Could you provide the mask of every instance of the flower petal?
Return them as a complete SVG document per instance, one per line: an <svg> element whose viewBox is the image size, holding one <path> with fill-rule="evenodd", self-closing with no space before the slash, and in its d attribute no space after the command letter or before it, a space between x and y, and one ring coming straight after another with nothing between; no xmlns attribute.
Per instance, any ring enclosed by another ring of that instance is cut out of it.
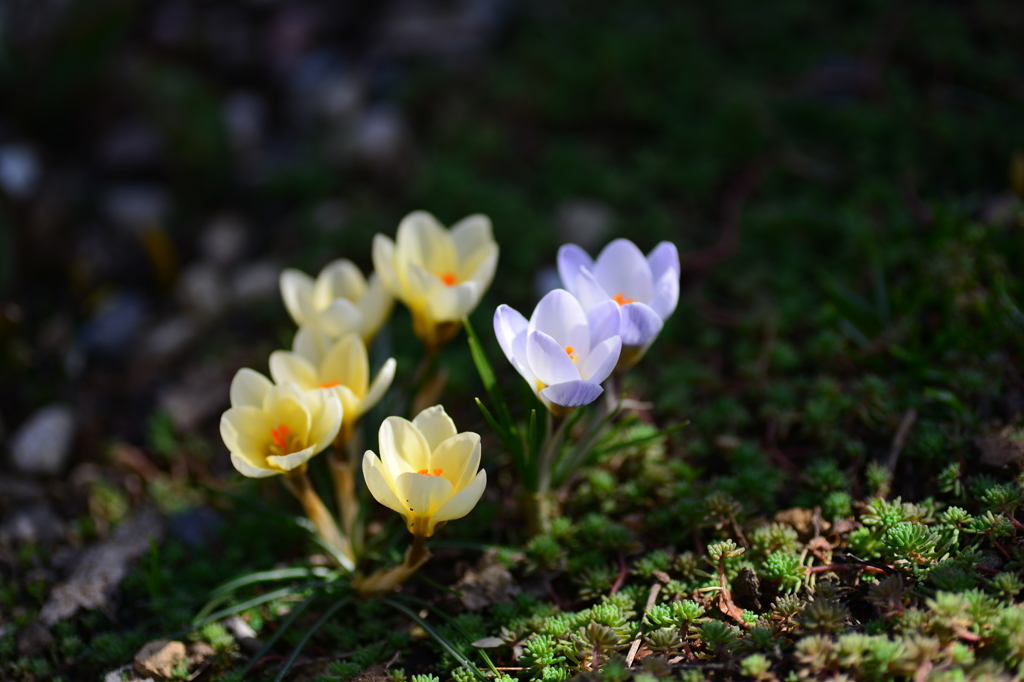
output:
<svg viewBox="0 0 1024 682"><path fill-rule="evenodd" d="M451 227L450 234L458 255L459 261L464 264L475 254L486 247L494 244L491 221L488 216L481 214L474 214L463 219Z"/></svg>
<svg viewBox="0 0 1024 682"><path fill-rule="evenodd" d="M577 380L581 378L577 367L563 346L542 331L533 331L528 334L526 347L530 368L539 380L545 384L550 385Z"/></svg>
<svg viewBox="0 0 1024 682"><path fill-rule="evenodd" d="M654 284L650 266L641 251L631 241L624 239L616 239L606 246L596 260L593 273L604 290L613 296L621 293L626 298L647 303L654 297Z"/></svg>
<svg viewBox="0 0 1024 682"><path fill-rule="evenodd" d="M509 359L513 366L527 382L535 394L537 391L537 378L529 364L527 349L527 343L528 333L525 329L515 337L512 342L512 355Z"/></svg>
<svg viewBox="0 0 1024 682"><path fill-rule="evenodd" d="M322 269L315 282L315 299L318 308L322 309L338 298L343 298L353 302L357 301L365 294L367 287L367 282L361 271L352 261L342 258L330 262Z"/></svg>
<svg viewBox="0 0 1024 682"><path fill-rule="evenodd" d="M382 398L390 387L395 376L397 364L395 358L389 358L384 364L369 387L365 395L362 400L358 413L354 418L358 418L374 407Z"/></svg>
<svg viewBox="0 0 1024 682"><path fill-rule="evenodd" d="M379 278L384 289L397 298L404 301L405 299L403 287L395 269L395 243L388 237L382 234L376 234L372 243L372 257L375 273Z"/></svg>
<svg viewBox="0 0 1024 682"><path fill-rule="evenodd" d="M229 394L232 407L248 406L261 407L266 395L274 385L267 377L249 368L243 368L237 371L231 383Z"/></svg>
<svg viewBox="0 0 1024 682"><path fill-rule="evenodd" d="M310 400L322 400L322 405L318 405L318 409L312 412L312 424L307 443L314 448L314 454L321 452L329 446L335 439L341 426L344 414L341 401L334 391L321 389L309 392L319 397L310 396Z"/></svg>
<svg viewBox="0 0 1024 682"><path fill-rule="evenodd" d="M528 326L527 320L517 311L502 303L495 311L493 322L494 329L498 342L509 361L513 361L512 348L513 339L519 334L525 332Z"/></svg>
<svg viewBox="0 0 1024 682"><path fill-rule="evenodd" d="M352 332L361 332L363 321L361 312L353 302L343 298L337 298L316 316L315 324L331 337L336 338Z"/></svg>
<svg viewBox="0 0 1024 682"><path fill-rule="evenodd" d="M429 461L430 449L422 433L409 421L399 417L392 416L385 419L379 430L379 443L382 464L386 473L394 482L401 473L418 471L428 467Z"/></svg>
<svg viewBox="0 0 1024 682"><path fill-rule="evenodd" d="M271 376L277 384L293 383L303 390L310 390L319 387L318 373L314 365L297 353L280 350L276 350L270 355L269 364Z"/></svg>
<svg viewBox="0 0 1024 682"><path fill-rule="evenodd" d="M607 378L616 366L621 351L622 343L619 337L612 337L597 345L593 349L580 368L581 375L584 380L599 384Z"/></svg>
<svg viewBox="0 0 1024 682"><path fill-rule="evenodd" d="M231 457L231 461L234 467L242 474L247 477L256 478L260 478L269 477L280 473L278 470L256 467L250 464L242 457L232 452Z"/></svg>
<svg viewBox="0 0 1024 682"><path fill-rule="evenodd" d="M273 426L272 420L262 409L250 406L232 407L222 415L220 423L220 435L229 451L242 457L251 464L258 467L263 465L266 451L271 439L270 431Z"/></svg>
<svg viewBox="0 0 1024 682"><path fill-rule="evenodd" d="M540 397L557 405L565 407L578 407L589 404L598 398L603 392L603 388L597 383L578 380L548 386L540 391Z"/></svg>
<svg viewBox="0 0 1024 682"><path fill-rule="evenodd" d="M591 345L594 346L614 336L618 336L621 323L621 313L620 306L614 301L609 299L587 311L587 316L591 337Z"/></svg>
<svg viewBox="0 0 1024 682"><path fill-rule="evenodd" d="M395 481L395 489L399 500L408 510L410 514L430 517L446 502L453 496L454 490L450 481L443 477L414 473L402 473Z"/></svg>
<svg viewBox="0 0 1024 682"><path fill-rule="evenodd" d="M279 286L284 304L295 323L300 326L308 321L306 317L307 312L315 312L312 305L314 289L314 280L306 274L294 268L288 268L281 272L279 279Z"/></svg>
<svg viewBox="0 0 1024 682"><path fill-rule="evenodd" d="M291 471L301 466L306 463L316 454L314 446L310 446L300 451L280 456L276 456L272 455L267 457L268 463L286 471Z"/></svg>
<svg viewBox="0 0 1024 682"><path fill-rule="evenodd" d="M654 340L660 332L663 326L662 318L647 305L638 301L621 306L620 328L619 332L624 345L635 346L643 346Z"/></svg>
<svg viewBox="0 0 1024 682"><path fill-rule="evenodd" d="M570 346L585 356L590 350L590 333L588 327L586 314L580 304L568 291L557 289L545 295L538 304L529 320L528 332L540 331L551 337L562 348ZM533 366L534 372L540 376L536 366Z"/></svg>
<svg viewBox="0 0 1024 682"><path fill-rule="evenodd" d="M430 524L462 518L467 515L478 503L486 487L486 472L482 469L467 486L456 493L443 504L435 513Z"/></svg>
<svg viewBox="0 0 1024 682"><path fill-rule="evenodd" d="M275 426L287 425L290 435L301 442L305 442L309 435L312 424L311 416L307 403L307 396L299 387L293 384L284 384L273 387L268 393L264 400L263 409L273 421Z"/></svg>
<svg viewBox="0 0 1024 682"><path fill-rule="evenodd" d="M670 270L674 271L677 280L681 271L678 250L674 243L666 241L660 243L648 254L647 259L652 275L653 280L656 282L662 278L666 272Z"/></svg>
<svg viewBox="0 0 1024 682"><path fill-rule="evenodd" d="M399 225L396 237L396 266L398 277L402 277L402 270L410 265L418 265L431 273L454 273L458 271L459 260L457 251L451 235L430 213L423 211L416 211L406 216Z"/></svg>
<svg viewBox="0 0 1024 682"><path fill-rule="evenodd" d="M481 296L490 286L495 276L500 248L494 243L477 252L474 256L464 263L460 264L460 272L464 281L480 284Z"/></svg>
<svg viewBox="0 0 1024 682"><path fill-rule="evenodd" d="M431 453L443 442L457 434L457 429L453 421L440 404L427 408L422 411L413 419L412 424L423 436ZM429 463L424 465L424 469L429 467Z"/></svg>
<svg viewBox="0 0 1024 682"><path fill-rule="evenodd" d="M453 286L441 287L435 290L427 301L427 312L430 318L436 322L457 321L470 314L476 307L483 293L483 288L479 282L468 281Z"/></svg>
<svg viewBox="0 0 1024 682"><path fill-rule="evenodd" d="M657 280L655 298L648 304L662 320L666 320L675 310L679 299L680 287L678 270L669 269Z"/></svg>
<svg viewBox="0 0 1024 682"><path fill-rule="evenodd" d="M440 475L448 479L453 485L456 491L461 490L475 476L480 464L481 452L481 439L478 434L470 432L463 432L445 440L436 447L430 458L429 469L431 473L440 470Z"/></svg>
<svg viewBox="0 0 1024 682"><path fill-rule="evenodd" d="M366 451L363 458L362 469L366 484L373 497L382 505L402 514L407 513L407 509L399 500L392 487L393 483L387 476L380 461L372 451Z"/></svg>
<svg viewBox="0 0 1024 682"><path fill-rule="evenodd" d="M324 357L320 365L319 378L326 386L336 382L351 389L355 395L361 399L366 393L369 381L369 364L367 350L360 335L354 332L348 334L335 343Z"/></svg>
<svg viewBox="0 0 1024 682"><path fill-rule="evenodd" d="M576 280L577 288L576 295L584 310L588 311L605 302L612 300L612 296L600 286L596 278L590 270L585 268L580 268L578 272Z"/></svg>
<svg viewBox="0 0 1024 682"><path fill-rule="evenodd" d="M587 252L575 244L570 244L560 246L557 257L557 268L564 288L574 295L578 297L577 284L577 275L579 270L582 266L592 271L594 265L592 259Z"/></svg>
<svg viewBox="0 0 1024 682"><path fill-rule="evenodd" d="M390 316L394 305L394 297L386 290L380 277L375 273L371 275L365 295L357 301L357 305L362 317L362 327L360 331L365 343L369 344Z"/></svg>
<svg viewBox="0 0 1024 682"><path fill-rule="evenodd" d="M294 338L292 346L293 352L310 362L314 367L318 367L327 351L333 344L332 340L321 328L306 325L299 328Z"/></svg>

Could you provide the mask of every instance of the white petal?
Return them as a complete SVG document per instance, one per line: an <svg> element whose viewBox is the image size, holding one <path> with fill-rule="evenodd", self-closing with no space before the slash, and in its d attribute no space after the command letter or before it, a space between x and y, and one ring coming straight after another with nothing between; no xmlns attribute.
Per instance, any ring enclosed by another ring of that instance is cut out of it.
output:
<svg viewBox="0 0 1024 682"><path fill-rule="evenodd" d="M237 407L246 405L250 406L261 407L266 395L274 384L265 376L249 368L241 368L235 375L231 383L229 393L231 406Z"/></svg>
<svg viewBox="0 0 1024 682"><path fill-rule="evenodd" d="M480 285L481 295L489 288L495 275L499 256L499 247L494 243L480 251L473 257L465 263L461 264L462 280L474 282Z"/></svg>
<svg viewBox="0 0 1024 682"><path fill-rule="evenodd" d="M447 501L451 498L454 492L452 484L446 478L416 473L402 473L395 481L395 488L399 500L408 509L411 514L426 516L431 516Z"/></svg>
<svg viewBox="0 0 1024 682"><path fill-rule="evenodd" d="M430 318L437 322L458 321L472 312L476 307L483 293L483 289L479 282L469 281L452 286L442 287L435 290L427 301L427 311Z"/></svg>
<svg viewBox="0 0 1024 682"><path fill-rule="evenodd" d="M450 230L451 236L457 251L460 262L464 263L476 252L494 243L491 221L488 216L481 214L474 214L463 219L454 225Z"/></svg>
<svg viewBox="0 0 1024 682"><path fill-rule="evenodd" d="M406 294L406 305L413 306L427 301L438 291L446 287L438 276L428 271L422 267L414 264L403 270L407 285Z"/></svg>
<svg viewBox="0 0 1024 682"><path fill-rule="evenodd" d="M316 454L314 446L310 446L300 451L280 456L267 456L268 463L286 471L294 470L307 462Z"/></svg>
<svg viewBox="0 0 1024 682"><path fill-rule="evenodd" d="M292 348L294 352L307 360L315 367L319 367L323 357L333 344L332 339L321 329L307 325L299 328L294 338Z"/></svg>
<svg viewBox="0 0 1024 682"><path fill-rule="evenodd" d="M371 451L366 451L363 458L362 469L366 484L373 497L382 505L402 514L408 513L405 506L401 504L392 487L392 483L387 477L377 456Z"/></svg>
<svg viewBox="0 0 1024 682"><path fill-rule="evenodd" d="M318 305L321 309L337 298L342 298L357 302L365 293L367 288L367 282L359 268L350 260L342 258L331 262L323 268L317 278L315 285L315 297Z"/></svg>
<svg viewBox="0 0 1024 682"><path fill-rule="evenodd" d="M486 487L486 472L481 470L470 484L455 494L437 510L432 518L432 522L448 521L464 517L476 506Z"/></svg>
<svg viewBox="0 0 1024 682"><path fill-rule="evenodd" d="M579 407L589 404L598 398L603 393L603 389L598 383L579 380L548 386L539 392L539 396L546 401L564 407Z"/></svg>
<svg viewBox="0 0 1024 682"><path fill-rule="evenodd" d="M264 400L263 409L277 426L283 425L287 426L291 435L303 442L308 438L312 422L309 407L309 398L306 393L293 384L284 384L273 387L267 394Z"/></svg>
<svg viewBox="0 0 1024 682"><path fill-rule="evenodd" d="M607 339L618 335L621 324L621 310L619 304L609 299L591 309L587 313L588 324L590 329L592 347Z"/></svg>
<svg viewBox="0 0 1024 682"><path fill-rule="evenodd" d="M390 238L382 234L374 235L372 246L372 260L374 265L375 273L379 278L384 289L400 300L404 300L403 288L395 270L395 244Z"/></svg>
<svg viewBox="0 0 1024 682"><path fill-rule="evenodd" d="M585 355L590 351L590 335L586 315L580 304L568 291L557 289L545 295L538 304L531 317L528 327L528 332L540 331L551 337L560 347L570 346ZM540 376L531 359L534 372Z"/></svg>
<svg viewBox="0 0 1024 682"><path fill-rule="evenodd" d="M250 464L243 458L237 454L231 453L231 461L234 467L242 474L247 477L256 478L262 478L276 475L281 472L276 470L256 467Z"/></svg>
<svg viewBox="0 0 1024 682"><path fill-rule="evenodd" d="M631 241L624 239L616 239L606 246L596 260L593 273L604 290L614 297L619 293L628 299L632 299L646 303L654 297L654 282L650 267L642 252Z"/></svg>
<svg viewBox="0 0 1024 682"><path fill-rule="evenodd" d="M512 345L512 355L510 359L512 365L527 382L535 394L537 391L537 380L536 376L530 367L528 358L527 345L528 332L524 330L517 335L513 340Z"/></svg>
<svg viewBox="0 0 1024 682"><path fill-rule="evenodd" d="M356 418L360 417L375 406L387 392L391 385L395 376L397 364L395 358L389 358L384 364L380 370L367 391L365 396L362 401Z"/></svg>
<svg viewBox="0 0 1024 682"><path fill-rule="evenodd" d="M606 340L594 348L584 362L580 370L581 375L584 380L599 384L608 377L615 367L621 351L622 343L619 337L613 337Z"/></svg>
<svg viewBox="0 0 1024 682"><path fill-rule="evenodd" d="M399 417L392 416L385 419L379 430L379 443L382 465L389 478L394 481L402 473L428 468L430 451L424 435L408 421Z"/></svg>
<svg viewBox="0 0 1024 682"><path fill-rule="evenodd" d="M443 442L457 434L457 429L453 421L440 404L427 408L422 411L413 419L412 424L425 438L429 451L432 452ZM429 464L424 464L424 468L428 468Z"/></svg>
<svg viewBox="0 0 1024 682"><path fill-rule="evenodd" d="M663 322L656 312L644 303L636 302L621 306L620 327L620 334L623 345L636 346L642 346L650 344L660 332L663 326Z"/></svg>
<svg viewBox="0 0 1024 682"><path fill-rule="evenodd" d="M365 342L369 344L390 316L394 305L394 298L385 288L380 277L375 272L370 278L366 294L358 300L357 305L362 317L362 327L360 331Z"/></svg>
<svg viewBox="0 0 1024 682"><path fill-rule="evenodd" d="M501 304L495 311L493 323L495 334L501 348L508 359L513 361L512 346L513 340L518 335L525 332L528 326L527 320L518 312L507 305Z"/></svg>
<svg viewBox="0 0 1024 682"><path fill-rule="evenodd" d="M593 270L593 260L583 249L575 244L565 244L559 248L557 259L558 272L564 288L574 295L578 297L577 284L577 275L580 267L584 267L589 270Z"/></svg>
<svg viewBox="0 0 1024 682"><path fill-rule="evenodd" d="M673 270L678 281L680 271L681 273L678 250L676 246L670 242L664 241L660 243L648 254L647 259L652 275L653 280L656 282L662 278L667 271Z"/></svg>
<svg viewBox="0 0 1024 682"><path fill-rule="evenodd" d="M437 220L434 216L424 211L416 211L406 216L400 224L397 232L395 253L399 279L402 275L401 268L414 264L436 274L457 272L459 263L457 251L451 235Z"/></svg>
<svg viewBox="0 0 1024 682"><path fill-rule="evenodd" d="M280 289L283 301L290 315L297 325L306 324L305 312L311 308L314 289L314 280L304 273L294 268L289 268L282 271L279 280Z"/></svg>
<svg viewBox="0 0 1024 682"><path fill-rule="evenodd" d="M294 383L304 390L310 390L318 387L320 383L317 370L314 365L297 353L279 350L272 353L269 360L269 364L271 376L276 384Z"/></svg>
<svg viewBox="0 0 1024 682"><path fill-rule="evenodd" d="M649 304L652 309L662 320L666 320L675 310L678 303L680 290L679 271L670 269L657 280L655 297Z"/></svg>
<svg viewBox="0 0 1024 682"><path fill-rule="evenodd" d="M531 370L541 382L548 385L557 384L582 378L577 367L563 346L542 331L532 331L527 336L527 354Z"/></svg>
<svg viewBox="0 0 1024 682"><path fill-rule="evenodd" d="M363 325L362 315L357 306L347 299L339 298L334 300L316 316L316 325L332 338L338 338L351 332L361 332Z"/></svg>
<svg viewBox="0 0 1024 682"><path fill-rule="evenodd" d="M576 277L577 288L576 295L584 310L588 311L605 302L612 300L612 296L600 286L596 278L591 271L585 268L580 268Z"/></svg>

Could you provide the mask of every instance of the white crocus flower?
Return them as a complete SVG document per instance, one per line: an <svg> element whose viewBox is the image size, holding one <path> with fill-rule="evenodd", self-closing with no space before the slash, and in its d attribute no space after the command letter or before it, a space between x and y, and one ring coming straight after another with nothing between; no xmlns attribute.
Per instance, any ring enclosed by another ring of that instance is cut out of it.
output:
<svg viewBox="0 0 1024 682"><path fill-rule="evenodd" d="M377 501L403 516L411 533L419 537L431 537L439 524L466 516L478 502L486 486L486 472L479 469L481 454L480 435L470 432L458 433L453 421L438 404L421 412L411 422L399 417L389 417L382 424L379 433L380 458L370 450L364 454L363 473L368 488Z"/></svg>
<svg viewBox="0 0 1024 682"><path fill-rule="evenodd" d="M373 244L373 263L385 288L408 307L412 315L414 332L431 350L435 350L455 336L462 318L473 311L492 282L497 266L499 249L493 238L490 219L483 215L468 216L447 231L429 212L415 211L400 222L395 242L381 233L375 236Z"/></svg>
<svg viewBox="0 0 1024 682"><path fill-rule="evenodd" d="M223 414L220 424L222 439L230 452L232 464L245 476L259 478L305 470L308 460L329 446L333 441L342 423L343 411L341 403L335 392L318 389L306 391L294 384L273 385L264 375L244 367L236 373L230 388L231 408Z"/></svg>
<svg viewBox="0 0 1024 682"><path fill-rule="evenodd" d="M347 442L360 418L384 396L395 376L396 362L394 358L387 359L371 384L367 349L360 335L353 332L332 343L316 328L303 328L296 337L292 352L280 350L272 353L269 362L271 376L276 384L292 383L304 390L329 389L336 394L343 408L343 421L340 433L342 441Z"/></svg>
<svg viewBox="0 0 1024 682"><path fill-rule="evenodd" d="M334 339L352 331L359 333L368 345L388 318L393 307L393 298L385 289L378 274L372 274L368 281L354 264L346 259L338 259L325 266L315 280L308 275L294 268L285 269L280 275L280 288L283 300L290 315L298 326L311 326L320 329Z"/></svg>
<svg viewBox="0 0 1024 682"><path fill-rule="evenodd" d="M495 333L506 356L550 411L557 416L562 416L597 399L603 391L601 384L614 369L619 358L622 344L618 335L618 305L610 300L586 312L577 300L566 290L557 289L548 293L538 304L529 321L507 305L498 306L494 318Z"/></svg>
<svg viewBox="0 0 1024 682"><path fill-rule="evenodd" d="M565 288L577 297L587 312L611 300L618 304L619 322L617 332L621 338L623 347L618 369L626 369L639 361L661 331L664 322L677 306L679 295L680 266L677 248L671 242L660 242L647 257L628 239L617 239L608 244L594 261L582 248L574 244L566 244L560 248L557 259L559 273Z"/></svg>

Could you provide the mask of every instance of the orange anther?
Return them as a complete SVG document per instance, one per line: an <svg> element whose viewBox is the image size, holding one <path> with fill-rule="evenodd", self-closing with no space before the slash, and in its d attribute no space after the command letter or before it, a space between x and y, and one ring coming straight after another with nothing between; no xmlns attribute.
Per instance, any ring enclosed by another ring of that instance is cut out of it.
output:
<svg viewBox="0 0 1024 682"><path fill-rule="evenodd" d="M577 360L576 355L574 347L570 346L566 346L565 349L566 352L573 361L574 362Z"/></svg>
<svg viewBox="0 0 1024 682"><path fill-rule="evenodd" d="M287 439L290 430L287 426L282 425L275 429L271 428L271 434L275 444L282 448L285 448L287 443Z"/></svg>
<svg viewBox="0 0 1024 682"><path fill-rule="evenodd" d="M613 299L619 306L634 302L637 299L625 298L624 293L620 292L613 297Z"/></svg>
<svg viewBox="0 0 1024 682"><path fill-rule="evenodd" d="M431 474L431 471L427 469L422 469L417 472L418 474L437 477L443 473L443 469L434 469Z"/></svg>
<svg viewBox="0 0 1024 682"><path fill-rule="evenodd" d="M341 385L339 381L335 380L330 382L323 383L319 386L324 389L331 388Z"/></svg>
<svg viewBox="0 0 1024 682"><path fill-rule="evenodd" d="M437 273L437 275L446 286L452 286L456 284L457 279L455 274L450 272L445 272L443 273Z"/></svg>

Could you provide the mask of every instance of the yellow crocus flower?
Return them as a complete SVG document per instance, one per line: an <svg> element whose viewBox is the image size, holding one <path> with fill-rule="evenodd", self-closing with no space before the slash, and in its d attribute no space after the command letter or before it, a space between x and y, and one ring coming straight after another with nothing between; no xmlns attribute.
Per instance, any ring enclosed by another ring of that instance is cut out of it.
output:
<svg viewBox="0 0 1024 682"><path fill-rule="evenodd" d="M412 315L414 331L432 353L458 333L461 319L473 311L492 282L497 266L499 249L493 238L490 219L483 215L469 216L452 227L450 231L441 225L433 215L424 211L416 211L405 217L399 225L395 241L381 234L375 236L373 244L373 262L384 288L408 307Z"/></svg>
<svg viewBox="0 0 1024 682"><path fill-rule="evenodd" d="M440 524L466 516L479 501L486 485L486 472L478 469L481 455L480 435L470 432L458 433L453 422L441 405L425 409L411 421L398 417L388 417L379 430L380 459L371 451L366 451L363 461L363 475L369 490L378 502L402 515L411 533L420 538L431 537Z"/></svg>

